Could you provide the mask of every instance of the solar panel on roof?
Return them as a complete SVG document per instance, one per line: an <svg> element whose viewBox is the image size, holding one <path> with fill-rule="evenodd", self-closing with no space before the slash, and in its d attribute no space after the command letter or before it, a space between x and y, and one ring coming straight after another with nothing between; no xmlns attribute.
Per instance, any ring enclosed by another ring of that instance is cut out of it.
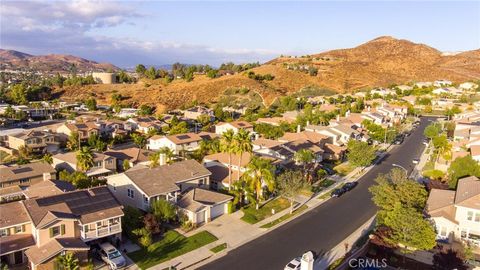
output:
<svg viewBox="0 0 480 270"><path fill-rule="evenodd" d="M244 126L244 123L238 123L239 126Z"/></svg>
<svg viewBox="0 0 480 270"><path fill-rule="evenodd" d="M33 171L33 169L29 167L24 167L22 168L17 168L12 170L13 173L16 174L20 173L24 173L28 172Z"/></svg>
<svg viewBox="0 0 480 270"><path fill-rule="evenodd" d="M176 137L181 140L189 139L191 137L188 135L180 135Z"/></svg>

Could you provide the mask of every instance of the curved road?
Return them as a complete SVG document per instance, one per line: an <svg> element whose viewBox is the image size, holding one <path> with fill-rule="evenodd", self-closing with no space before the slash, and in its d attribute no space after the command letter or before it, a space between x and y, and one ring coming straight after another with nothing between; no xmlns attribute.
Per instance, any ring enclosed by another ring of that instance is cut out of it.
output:
<svg viewBox="0 0 480 270"><path fill-rule="evenodd" d="M395 146L384 159L361 178L357 187L339 198L333 198L312 210L280 227L231 251L227 255L199 268L207 270L229 270L240 269L258 270L281 269L293 258L300 256L305 250L312 250L319 254L326 253L342 241L376 213L376 207L372 202L368 188L373 184L377 175L381 173L388 173L392 168L392 164L398 164L411 171L414 167L412 160L419 157L424 149L422 142L424 129L432 118L422 117L420 125L400 146Z"/></svg>

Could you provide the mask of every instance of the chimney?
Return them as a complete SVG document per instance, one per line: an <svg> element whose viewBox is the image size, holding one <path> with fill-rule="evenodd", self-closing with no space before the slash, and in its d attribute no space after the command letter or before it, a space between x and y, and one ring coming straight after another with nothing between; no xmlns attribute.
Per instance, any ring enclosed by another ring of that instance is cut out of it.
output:
<svg viewBox="0 0 480 270"><path fill-rule="evenodd" d="M297 125L297 133L300 133L301 131L301 125Z"/></svg>
<svg viewBox="0 0 480 270"><path fill-rule="evenodd" d="M166 160L166 155L163 153L161 153L159 157L159 165L162 166L166 164L167 163Z"/></svg>
<svg viewBox="0 0 480 270"><path fill-rule="evenodd" d="M51 178L52 178L50 173L43 173L43 179L44 181L51 180Z"/></svg>

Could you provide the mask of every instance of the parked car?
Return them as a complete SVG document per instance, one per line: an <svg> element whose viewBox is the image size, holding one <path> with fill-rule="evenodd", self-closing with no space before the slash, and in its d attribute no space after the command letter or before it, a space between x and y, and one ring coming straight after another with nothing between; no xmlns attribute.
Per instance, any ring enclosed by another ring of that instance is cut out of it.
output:
<svg viewBox="0 0 480 270"><path fill-rule="evenodd" d="M358 184L358 182L350 182L348 183L347 183L342 187L345 191L346 192L351 190L357 186Z"/></svg>
<svg viewBox="0 0 480 270"><path fill-rule="evenodd" d="M333 190L331 194L331 197L339 197L345 193L345 190L342 188L338 188L334 190Z"/></svg>
<svg viewBox="0 0 480 270"><path fill-rule="evenodd" d="M403 137L399 137L394 140L394 144L398 145L402 144L404 140Z"/></svg>
<svg viewBox="0 0 480 270"><path fill-rule="evenodd" d="M126 260L123 256L114 246L109 243L103 243L101 244L100 245L100 255L102 260L108 265L110 269L118 269L122 268L126 266Z"/></svg>
<svg viewBox="0 0 480 270"><path fill-rule="evenodd" d="M412 162L414 164L418 164L419 163L419 159L413 159Z"/></svg>
<svg viewBox="0 0 480 270"><path fill-rule="evenodd" d="M284 270L299 270L301 266L301 257L297 257L292 260L285 266Z"/></svg>

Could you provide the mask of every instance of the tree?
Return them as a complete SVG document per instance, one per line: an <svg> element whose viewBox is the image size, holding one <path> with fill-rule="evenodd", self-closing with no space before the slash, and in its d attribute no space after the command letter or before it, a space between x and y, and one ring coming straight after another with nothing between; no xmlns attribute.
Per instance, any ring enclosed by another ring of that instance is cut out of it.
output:
<svg viewBox="0 0 480 270"><path fill-rule="evenodd" d="M176 216L176 209L174 205L167 201L163 199L159 199L154 201L151 203L151 209L152 213L157 219L158 220L162 222L168 222L174 220Z"/></svg>
<svg viewBox="0 0 480 270"><path fill-rule="evenodd" d="M433 255L433 269L438 270L449 270L454 269L461 270L465 270L469 269L465 264L464 256L458 252L452 249L447 249L449 250L441 250Z"/></svg>
<svg viewBox="0 0 480 270"><path fill-rule="evenodd" d="M293 204L295 196L299 193L301 189L305 187L305 183L303 180L303 176L302 172L298 171L286 171L277 177L277 187L279 191L282 195L290 200L290 213L294 212L293 211Z"/></svg>
<svg viewBox="0 0 480 270"><path fill-rule="evenodd" d="M304 164L304 168L305 170L305 165L311 163L315 158L314 154L311 150L307 149L301 149L295 153L295 160L299 163Z"/></svg>
<svg viewBox="0 0 480 270"><path fill-rule="evenodd" d="M432 139L440 134L441 130L441 125L438 123L431 123L425 128L424 133L425 137Z"/></svg>
<svg viewBox="0 0 480 270"><path fill-rule="evenodd" d="M94 111L98 108L97 107L96 99L92 98L85 100L85 105L89 111Z"/></svg>
<svg viewBox="0 0 480 270"><path fill-rule="evenodd" d="M143 148L146 144L147 140L146 139L143 135L135 133L134 132L131 136L131 137L133 140L133 141L138 147Z"/></svg>
<svg viewBox="0 0 480 270"><path fill-rule="evenodd" d="M85 172L89 170L94 164L94 159L92 151L89 147L84 146L79 150L76 153L77 165L79 169Z"/></svg>
<svg viewBox="0 0 480 270"><path fill-rule="evenodd" d="M98 135L94 134L88 138L87 142L90 147L91 148L96 150L97 151L102 152L106 149L107 145Z"/></svg>
<svg viewBox="0 0 480 270"><path fill-rule="evenodd" d="M67 252L63 255L59 255L56 259L56 262L59 270L76 270L80 269L79 264L79 260L73 255L75 254L71 252Z"/></svg>
<svg viewBox="0 0 480 270"><path fill-rule="evenodd" d="M143 116L148 115L148 116L153 114L154 110L154 108L145 104L142 104L139 109L138 114Z"/></svg>
<svg viewBox="0 0 480 270"><path fill-rule="evenodd" d="M157 72L153 66L151 67L147 70L144 73L145 76L150 79L153 80L157 78Z"/></svg>
<svg viewBox="0 0 480 270"><path fill-rule="evenodd" d="M416 250L429 250L436 246L436 234L434 228L429 222L430 221L424 219L422 213L413 208L403 207L400 203L396 203L393 209L387 212L383 221L383 224L391 229L391 233L387 235L386 241L396 245L401 248L405 253L409 252L413 249Z"/></svg>
<svg viewBox="0 0 480 270"><path fill-rule="evenodd" d="M450 188L455 189L457 185L458 179L468 176L475 176L480 177L480 165L469 155L464 157L459 157L452 161L450 166L448 169L449 180L448 182Z"/></svg>
<svg viewBox="0 0 480 270"><path fill-rule="evenodd" d="M175 125L171 125L169 132L170 135L172 135L186 133L188 132L188 127L187 122L179 122L179 123Z"/></svg>
<svg viewBox="0 0 480 270"><path fill-rule="evenodd" d="M124 171L128 171L126 170L130 169L131 165L130 167L130 161L127 159L125 159L122 164L122 167Z"/></svg>
<svg viewBox="0 0 480 270"><path fill-rule="evenodd" d="M123 210L124 214L124 216L122 219L122 228L124 232L126 232L129 237L129 238L133 239L135 235L134 236L133 231L142 227L143 226L142 222L143 216L143 214L138 208L130 206L126 206Z"/></svg>
<svg viewBox="0 0 480 270"><path fill-rule="evenodd" d="M26 87L22 84L16 84L12 86L10 90L10 97L14 103L19 104L26 104L27 102L27 91Z"/></svg>
<svg viewBox="0 0 480 270"><path fill-rule="evenodd" d="M399 168L394 168L387 174L380 175L374 180L377 184L370 187L369 189L373 196L372 197L373 202L379 207L381 211L389 211L393 209L396 203L401 203L403 206L416 209L421 212L424 209L428 195L427 191L425 190L424 186L414 181L409 180L406 175L405 171ZM379 212L379 220L381 220L383 212Z"/></svg>
<svg viewBox="0 0 480 270"><path fill-rule="evenodd" d="M20 146L18 150L18 156L22 159L28 160L31 157L32 153L32 149L28 146Z"/></svg>
<svg viewBox="0 0 480 270"><path fill-rule="evenodd" d="M154 168L159 166L160 153L156 152L152 154L149 157L150 164L149 165L150 168Z"/></svg>
<svg viewBox="0 0 480 270"><path fill-rule="evenodd" d="M93 185L92 181L89 179L85 173L76 171L71 173L66 172L68 171L62 170L59 174L59 178L60 180L68 182L75 186L77 189L81 189L88 188L92 187Z"/></svg>
<svg viewBox="0 0 480 270"><path fill-rule="evenodd" d="M139 228L134 230L133 229L133 234L137 236L138 238L138 243L144 248L148 248L152 243L152 233L146 228Z"/></svg>
<svg viewBox="0 0 480 270"><path fill-rule="evenodd" d="M220 139L220 148L221 152L226 153L228 153L228 158L229 156L228 163L229 185L229 189L231 189L232 181L232 155L235 151L235 147L234 143L235 137L234 131L230 129L225 132L222 135Z"/></svg>
<svg viewBox="0 0 480 270"><path fill-rule="evenodd" d="M80 149L79 135L78 132L72 132L69 136L67 142L67 147L70 151L74 151L76 149Z"/></svg>
<svg viewBox="0 0 480 270"><path fill-rule="evenodd" d="M248 165L246 170L243 176L250 188L255 191L256 196L257 210L258 208L258 203L263 196L263 187L265 186L269 192L274 190L275 186L274 175L274 166L272 165L270 160L265 159L254 156Z"/></svg>
<svg viewBox="0 0 480 270"><path fill-rule="evenodd" d="M143 76L145 74L146 68L143 64L139 64L137 65L135 70L138 75Z"/></svg>
<svg viewBox="0 0 480 270"><path fill-rule="evenodd" d="M357 167L370 165L376 157L376 152L374 147L365 142L354 140L350 140L347 145L347 151L348 149L347 157L350 164Z"/></svg>
<svg viewBox="0 0 480 270"><path fill-rule="evenodd" d="M253 146L251 141L250 134L247 130L243 129L241 129L235 134L234 139L234 146L235 152L239 154L238 173L238 178L240 178L240 170L242 162L243 154L246 153L251 153L253 150Z"/></svg>
<svg viewBox="0 0 480 270"><path fill-rule="evenodd" d="M217 77L218 71L213 69L211 70L209 70L206 75L208 76L206 77L212 78L212 79Z"/></svg>
<svg viewBox="0 0 480 270"><path fill-rule="evenodd" d="M173 160L172 160L175 154L174 153L169 147L165 146L163 147L161 147L158 151L159 154L161 154L165 155L166 161L167 163L171 163Z"/></svg>
<svg viewBox="0 0 480 270"><path fill-rule="evenodd" d="M44 156L43 154L42 161L48 164L52 164L53 162L52 154L48 153L47 152Z"/></svg>

